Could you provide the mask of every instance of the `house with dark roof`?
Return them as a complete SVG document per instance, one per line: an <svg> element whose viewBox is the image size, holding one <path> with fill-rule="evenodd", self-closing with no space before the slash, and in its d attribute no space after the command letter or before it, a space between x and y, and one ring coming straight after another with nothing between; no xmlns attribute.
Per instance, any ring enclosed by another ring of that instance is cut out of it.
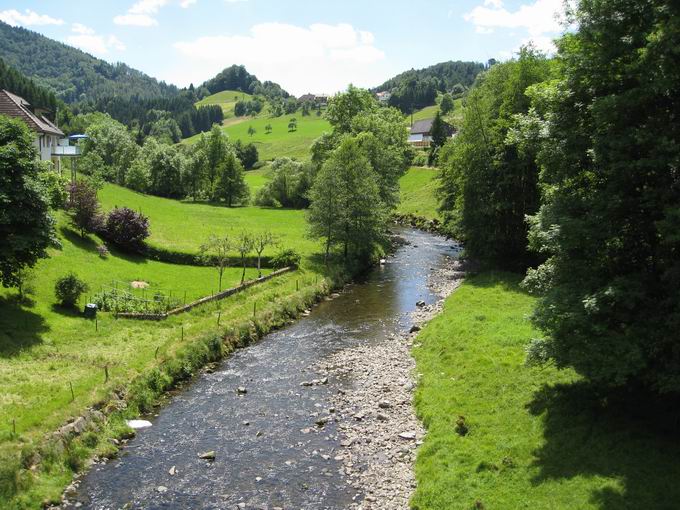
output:
<svg viewBox="0 0 680 510"><path fill-rule="evenodd" d="M38 110L34 110L26 100L6 90L0 90L0 114L23 120L35 135L35 145L41 161L51 161L54 165L55 169L60 170L61 157L71 157L81 155L78 147L70 146L69 140L59 128L48 119Z"/></svg>
<svg viewBox="0 0 680 510"><path fill-rule="evenodd" d="M414 122L411 126L408 139L408 143L415 147L428 148L432 140L432 127L434 119L425 119ZM447 132L447 135L451 137L455 135L455 128L446 122L443 122L445 128Z"/></svg>

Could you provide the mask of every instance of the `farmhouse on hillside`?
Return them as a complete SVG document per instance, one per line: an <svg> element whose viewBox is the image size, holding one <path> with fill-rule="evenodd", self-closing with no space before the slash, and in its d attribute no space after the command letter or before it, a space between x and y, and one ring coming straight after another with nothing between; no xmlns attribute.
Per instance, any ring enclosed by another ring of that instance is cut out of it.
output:
<svg viewBox="0 0 680 510"><path fill-rule="evenodd" d="M61 171L61 157L74 157L80 155L80 147L69 146L69 140L60 129L44 116L43 112L38 109L32 109L30 104L24 99L6 90L0 90L0 114L23 120L35 134L34 142L41 161L51 161L56 171Z"/></svg>
<svg viewBox="0 0 680 510"><path fill-rule="evenodd" d="M417 148L428 148L432 140L432 127L434 119L431 118L417 121L411 126L408 139L408 143ZM447 132L447 136L452 137L455 135L455 128L446 122L443 122L445 128Z"/></svg>
<svg viewBox="0 0 680 510"><path fill-rule="evenodd" d="M378 100L381 104L388 104L391 97L391 93L388 91L377 92L376 96Z"/></svg>

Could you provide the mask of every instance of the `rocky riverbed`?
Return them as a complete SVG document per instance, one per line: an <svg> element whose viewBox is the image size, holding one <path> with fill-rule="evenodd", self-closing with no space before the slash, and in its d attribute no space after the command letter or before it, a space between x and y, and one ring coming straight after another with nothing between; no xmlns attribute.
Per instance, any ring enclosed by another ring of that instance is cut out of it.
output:
<svg viewBox="0 0 680 510"><path fill-rule="evenodd" d="M421 326L440 312L445 298L459 286L464 276L463 266L458 260L450 259L444 267L433 271L428 278L428 286L439 299L433 304L428 305L423 302L413 303L414 310L410 315L410 323L404 333L391 335L383 342L352 347L335 353L316 369L320 376L353 380L350 390L340 390L332 397L329 415L337 422L342 447L334 459L342 462L344 474L358 493L352 509L407 509L409 499L415 487L413 467L417 447L421 444L425 431L416 416L412 401L417 379L414 360L410 351Z"/></svg>

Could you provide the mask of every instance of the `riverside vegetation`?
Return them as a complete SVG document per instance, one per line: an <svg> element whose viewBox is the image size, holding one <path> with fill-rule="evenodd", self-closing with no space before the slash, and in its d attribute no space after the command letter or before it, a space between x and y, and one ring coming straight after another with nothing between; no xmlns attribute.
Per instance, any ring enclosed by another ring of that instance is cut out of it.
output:
<svg viewBox="0 0 680 510"><path fill-rule="evenodd" d="M569 13L574 29L557 41L558 53L552 58L528 45L509 61L452 68L471 71L470 83L458 85L438 76L452 65L409 72L378 90L393 89L396 109L381 107L370 92L352 87L332 99L321 115L307 114L276 84L261 82L241 68L229 68L201 86L157 103L169 109L154 113L152 102L95 100L64 109L64 126L83 126L90 135L82 168L98 191L104 210L127 205L150 218L151 233L141 253L111 245L107 255L99 249L104 233L75 233L58 203L59 183L34 161L29 135L16 121L0 120L0 138L17 149L0 153L6 171L0 181L11 203L2 225L4 238L21 240L2 247L2 331L0 381L5 389L0 410L13 416L0 437L0 493L10 507L27 508L58 499L61 489L93 453L109 455L116 449L108 440L129 434L123 419L150 410L162 393L248 339L289 320L338 281L384 254L386 225L394 211L440 220L447 231L465 244L465 256L477 269L416 339L414 353L421 378L414 403L427 431L415 465L418 484L410 505L416 509L521 507L550 508L676 508L680 497L677 492L678 328L678 151L680 10L664 1L580 0ZM56 304L50 290L57 278L75 268L95 287L105 271L116 271L122 281L145 280L159 289L183 280L201 293L217 279L216 270L195 264L199 247L217 226L234 237L246 228L278 236L282 248L295 248L302 257L300 271L161 323L127 323L104 313L95 324ZM458 135L415 157L406 145L407 117L415 105L455 123ZM123 402L98 429L57 442L43 442L45 436L92 404ZM217 112L224 122L187 143L171 144L188 135L187 118ZM194 105L212 94L237 90L249 95L232 102L224 95L199 108ZM287 154L305 161L280 161L265 168L257 161ZM296 187L273 185L289 173L296 176ZM288 202L309 210L278 208ZM426 162L436 169L407 168Z"/></svg>

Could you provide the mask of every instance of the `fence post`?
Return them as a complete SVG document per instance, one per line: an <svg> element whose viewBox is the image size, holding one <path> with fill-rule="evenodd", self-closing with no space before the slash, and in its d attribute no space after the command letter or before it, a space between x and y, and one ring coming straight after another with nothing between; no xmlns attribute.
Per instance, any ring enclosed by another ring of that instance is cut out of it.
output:
<svg viewBox="0 0 680 510"><path fill-rule="evenodd" d="M218 312L217 325L219 328L221 316L221 312L222 311Z"/></svg>
<svg viewBox="0 0 680 510"><path fill-rule="evenodd" d="M72 383L73 382L69 381L69 385L71 393L72 399L73 402L75 399L74 392L73 388Z"/></svg>
<svg viewBox="0 0 680 510"><path fill-rule="evenodd" d="M106 364L104 365L105 379L105 383L107 383L109 379L108 364Z"/></svg>
<svg viewBox="0 0 680 510"><path fill-rule="evenodd" d="M255 317L256 313L256 301L254 301L253 306L253 317Z"/></svg>

